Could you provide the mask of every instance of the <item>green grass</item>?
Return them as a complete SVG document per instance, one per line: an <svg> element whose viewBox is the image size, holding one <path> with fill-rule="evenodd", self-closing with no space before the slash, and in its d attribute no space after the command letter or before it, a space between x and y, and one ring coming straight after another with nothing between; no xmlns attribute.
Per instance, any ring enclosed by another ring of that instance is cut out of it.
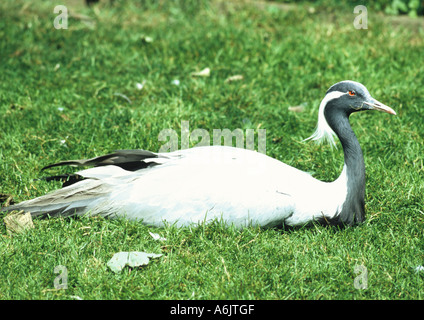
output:
<svg viewBox="0 0 424 320"><path fill-rule="evenodd" d="M267 129L267 154L326 180L336 179L343 165L341 150L302 141L314 131L319 103L329 86L344 79L356 80L366 85L375 98L393 107L399 114L395 117L375 112L355 114L351 122L363 148L367 169L367 222L358 227L342 229L315 226L290 230L248 228L240 231L218 223L179 229L170 226L159 230L135 222L94 218L34 220L35 228L19 235L8 237L4 225L0 225L0 299L71 299L76 296L86 299L424 299L424 273L413 270L424 263L424 187L422 107L424 103L423 26L399 25L369 9L368 30L355 30L353 8L335 12L318 10L312 15L306 5L288 12L275 5L263 6L233 2L157 2L115 1L113 5L102 4L91 8L69 5L76 13L90 16L90 21L70 17L67 30L56 30L53 26L55 1L6 1L0 3L0 193L13 195L17 202L41 195L59 186L32 179L43 176L39 169L58 160L87 158L123 148L140 148L157 151L163 143L157 139L160 131L169 127L179 132L182 121L190 121L190 129ZM106 267L107 261L118 251L144 251L164 254L143 268L127 269L117 276ZM67 266L68 289L54 290L54 268L59 265ZM360 264L368 269L368 289L355 289L355 268ZM207 68L211 69L211 77L197 79L189 74ZM306 103L305 112L293 114L287 107ZM168 239L164 242L154 241L148 231L158 233ZM243 80L225 84L228 76L243 74ZM141 91L135 87L144 80L146 84ZM181 80L179 87L170 83L175 79Z"/></svg>

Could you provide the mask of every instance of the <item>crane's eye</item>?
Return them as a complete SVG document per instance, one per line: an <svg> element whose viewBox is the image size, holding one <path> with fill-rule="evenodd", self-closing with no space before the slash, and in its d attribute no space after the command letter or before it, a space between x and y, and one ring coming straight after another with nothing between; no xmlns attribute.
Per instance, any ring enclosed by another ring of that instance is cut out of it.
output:
<svg viewBox="0 0 424 320"><path fill-rule="evenodd" d="M349 90L348 93L350 96L355 96L356 94L356 92L352 90Z"/></svg>

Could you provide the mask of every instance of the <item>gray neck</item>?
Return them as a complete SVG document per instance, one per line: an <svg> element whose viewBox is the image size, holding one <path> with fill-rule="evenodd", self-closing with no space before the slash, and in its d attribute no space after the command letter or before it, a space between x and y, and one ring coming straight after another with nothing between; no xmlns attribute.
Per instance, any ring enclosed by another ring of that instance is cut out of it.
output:
<svg viewBox="0 0 424 320"><path fill-rule="evenodd" d="M347 195L341 211L334 222L337 224L342 223L350 225L363 222L365 218L365 209L364 205L365 191L365 166L362 151L356 136L351 127L348 119L349 115L341 111L339 112L330 112L325 115L328 123L340 140L343 147L347 178Z"/></svg>

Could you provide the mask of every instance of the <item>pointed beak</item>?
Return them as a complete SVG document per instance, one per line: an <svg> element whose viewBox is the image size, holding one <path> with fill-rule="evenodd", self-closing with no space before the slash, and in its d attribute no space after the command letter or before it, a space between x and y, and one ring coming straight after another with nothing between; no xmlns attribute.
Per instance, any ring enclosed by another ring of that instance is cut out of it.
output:
<svg viewBox="0 0 424 320"><path fill-rule="evenodd" d="M388 113L394 115L396 115L396 113L393 109L386 105L374 99L372 99L372 102L364 102L364 104L367 104L370 108L371 109L380 111Z"/></svg>

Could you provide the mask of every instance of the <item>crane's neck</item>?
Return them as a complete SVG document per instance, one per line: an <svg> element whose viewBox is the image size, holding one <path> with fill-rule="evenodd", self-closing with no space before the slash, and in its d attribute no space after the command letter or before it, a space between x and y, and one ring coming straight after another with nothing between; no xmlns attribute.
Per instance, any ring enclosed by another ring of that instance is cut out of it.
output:
<svg viewBox="0 0 424 320"><path fill-rule="evenodd" d="M365 209L364 205L365 191L365 166L362 151L357 138L352 129L349 122L349 114L344 113L341 111L338 113L333 111L325 114L328 124L336 134L341 142L343 148L344 154L345 169L343 174L345 174L347 179L347 194L340 213L334 218L336 219L335 223L343 223L351 225L357 223L363 222L365 218Z"/></svg>

